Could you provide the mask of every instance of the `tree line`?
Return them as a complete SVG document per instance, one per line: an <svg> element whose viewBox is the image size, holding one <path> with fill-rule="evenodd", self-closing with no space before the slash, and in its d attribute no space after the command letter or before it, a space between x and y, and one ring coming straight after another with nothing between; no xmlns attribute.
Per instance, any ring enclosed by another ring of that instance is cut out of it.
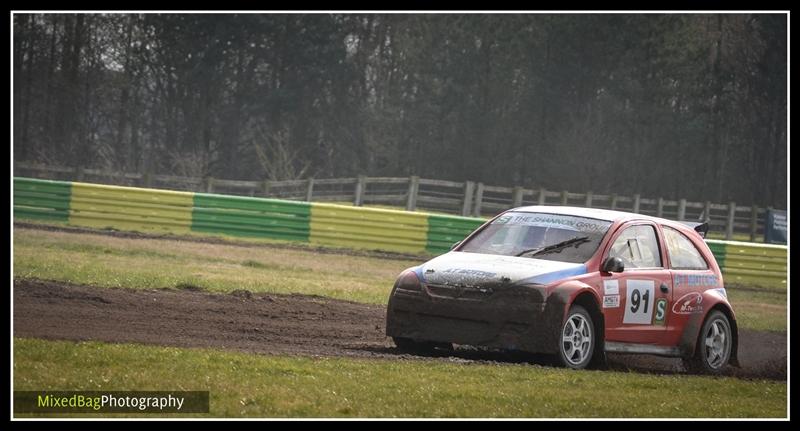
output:
<svg viewBox="0 0 800 431"><path fill-rule="evenodd" d="M239 179L274 179L417 175L428 178L481 181L487 184L706 200L787 207L787 19L785 14L13 14L13 146L14 160L131 171Z"/></svg>

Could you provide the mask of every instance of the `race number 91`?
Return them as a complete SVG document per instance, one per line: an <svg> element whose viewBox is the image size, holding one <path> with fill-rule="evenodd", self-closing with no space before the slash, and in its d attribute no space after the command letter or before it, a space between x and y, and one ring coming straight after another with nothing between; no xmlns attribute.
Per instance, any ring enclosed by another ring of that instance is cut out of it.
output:
<svg viewBox="0 0 800 431"><path fill-rule="evenodd" d="M628 280L627 282L625 311L623 323L628 324L651 324L653 315L655 296L654 280Z"/></svg>

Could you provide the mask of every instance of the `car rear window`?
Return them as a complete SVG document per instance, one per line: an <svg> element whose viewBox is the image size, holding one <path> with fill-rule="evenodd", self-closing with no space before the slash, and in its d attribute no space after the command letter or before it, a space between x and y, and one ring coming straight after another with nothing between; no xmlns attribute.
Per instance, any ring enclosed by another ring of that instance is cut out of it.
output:
<svg viewBox="0 0 800 431"><path fill-rule="evenodd" d="M594 253L603 237L612 223L608 221L576 216L523 212L508 212L496 219L463 245L459 251L467 252L527 257L576 263L586 262ZM567 244L553 249L545 249L560 244Z"/></svg>
<svg viewBox="0 0 800 431"><path fill-rule="evenodd" d="M692 242L677 230L664 226L663 230L672 269L701 270L708 269L707 263Z"/></svg>

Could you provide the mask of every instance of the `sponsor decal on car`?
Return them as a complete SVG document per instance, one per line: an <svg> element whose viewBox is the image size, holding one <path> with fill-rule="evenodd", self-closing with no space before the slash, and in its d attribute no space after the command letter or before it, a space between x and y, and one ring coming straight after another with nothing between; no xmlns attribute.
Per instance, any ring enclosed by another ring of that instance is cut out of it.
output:
<svg viewBox="0 0 800 431"><path fill-rule="evenodd" d="M521 213L510 213L501 216L494 220L491 224L503 224L544 227L551 227L575 231L586 232L596 232L600 233L605 232L610 225L610 222L591 222L581 217L576 217L564 215L531 214Z"/></svg>
<svg viewBox="0 0 800 431"><path fill-rule="evenodd" d="M693 287L712 286L716 286L719 284L719 280L717 276L712 274L675 274L674 279L674 284L675 288L682 287Z"/></svg>
<svg viewBox="0 0 800 431"><path fill-rule="evenodd" d="M449 268L442 271L443 274L456 274L460 275L471 276L479 278L492 278L496 276L496 273L484 271L470 269L458 268Z"/></svg>
<svg viewBox="0 0 800 431"><path fill-rule="evenodd" d="M667 299L661 298L657 300L655 307L655 312L653 320L653 325L657 325L662 326L665 324L666 311L667 307Z"/></svg>
<svg viewBox="0 0 800 431"><path fill-rule="evenodd" d="M676 314L688 314L703 313L702 299L703 301L702 295L696 292L691 292L686 294L676 301L671 311Z"/></svg>
<svg viewBox="0 0 800 431"><path fill-rule="evenodd" d="M604 294L607 295L618 295L619 293L619 281L617 280L606 280L603 282L604 290Z"/></svg>
<svg viewBox="0 0 800 431"><path fill-rule="evenodd" d="M603 301L603 308L618 308L619 306L619 295L611 295L609 296L604 296Z"/></svg>

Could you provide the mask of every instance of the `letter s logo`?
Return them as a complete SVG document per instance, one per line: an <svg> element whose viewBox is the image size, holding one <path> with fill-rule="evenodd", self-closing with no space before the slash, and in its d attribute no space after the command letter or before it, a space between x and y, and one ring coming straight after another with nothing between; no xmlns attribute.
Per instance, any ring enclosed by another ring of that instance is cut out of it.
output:
<svg viewBox="0 0 800 431"><path fill-rule="evenodd" d="M653 324L656 325L664 325L666 314L667 300L662 298L658 300L656 304L655 309Z"/></svg>

